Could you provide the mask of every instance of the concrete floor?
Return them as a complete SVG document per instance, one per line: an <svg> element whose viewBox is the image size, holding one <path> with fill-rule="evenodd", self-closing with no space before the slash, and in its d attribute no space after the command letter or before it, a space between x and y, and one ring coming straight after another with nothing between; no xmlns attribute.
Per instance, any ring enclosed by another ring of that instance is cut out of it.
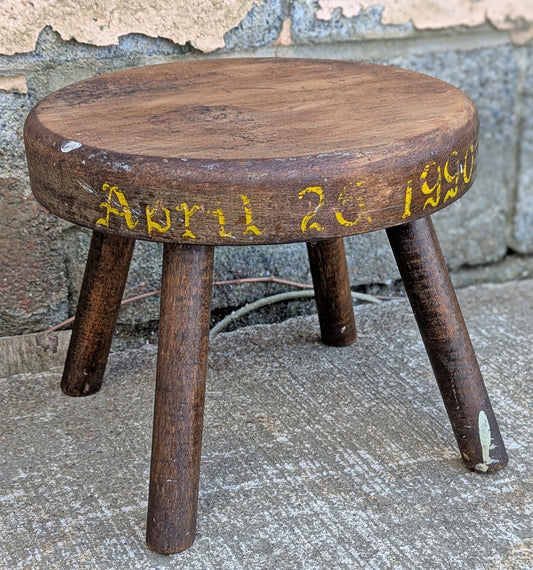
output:
<svg viewBox="0 0 533 570"><path fill-rule="evenodd" d="M95 396L79 399L64 397L59 389L60 368L1 379L0 458L0 567L8 569L280 569L409 568L528 569L533 568L533 280L463 289L458 294L510 457L509 467L493 475L474 474L464 469L407 300L357 306L359 342L345 349L321 345L316 317L297 318L278 325L256 326L217 336L211 345L199 508L198 534L194 546L182 555L162 556L148 551L144 543L156 350L154 346L112 355L103 389Z"/></svg>

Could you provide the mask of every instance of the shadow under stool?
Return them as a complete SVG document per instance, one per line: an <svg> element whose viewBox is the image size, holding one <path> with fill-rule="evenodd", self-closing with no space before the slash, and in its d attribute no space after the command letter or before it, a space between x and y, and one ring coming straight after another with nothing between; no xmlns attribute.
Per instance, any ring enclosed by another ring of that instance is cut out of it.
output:
<svg viewBox="0 0 533 570"><path fill-rule="evenodd" d="M439 80L392 67L342 61L279 59L225 59L174 63L121 71L82 81L49 95L31 111L24 129L31 186L37 199L54 214L94 231L62 381L63 392L75 396L89 395L100 389L135 241L139 239L164 242L160 323L147 529L147 545L161 553L179 552L191 546L195 536L214 250L215 246L307 242L322 338L326 344L341 346L353 343L356 331L342 237L385 228L398 265L464 461L469 468L484 473L505 467L507 456L478 365L429 215L457 201L472 185L476 168L478 117L474 104L459 90Z"/></svg>

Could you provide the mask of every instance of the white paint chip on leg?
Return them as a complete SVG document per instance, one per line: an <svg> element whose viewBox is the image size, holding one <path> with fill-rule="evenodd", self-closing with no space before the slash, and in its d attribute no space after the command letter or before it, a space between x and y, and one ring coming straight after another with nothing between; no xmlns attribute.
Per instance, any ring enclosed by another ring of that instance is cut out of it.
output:
<svg viewBox="0 0 533 570"><path fill-rule="evenodd" d="M478 463L476 466L476 471L486 472L488 469L491 462L490 453L491 442L492 438L491 434L490 425L486 414L483 410L479 412L478 421L478 429L480 440L482 455L482 463Z"/></svg>

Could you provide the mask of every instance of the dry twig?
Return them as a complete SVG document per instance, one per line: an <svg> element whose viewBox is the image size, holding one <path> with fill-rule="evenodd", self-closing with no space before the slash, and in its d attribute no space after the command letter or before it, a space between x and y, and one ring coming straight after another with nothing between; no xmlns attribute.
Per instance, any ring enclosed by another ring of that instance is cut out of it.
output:
<svg viewBox="0 0 533 570"><path fill-rule="evenodd" d="M216 334L231 322L246 314L263 306L286 300L302 297L314 297L314 291L312 285L286 280L270 275L271 276L243 278L221 281L216 281L212 284L216 286L239 285L249 283L269 282L296 287L306 291L295 291L283 293L259 299L253 302L248 304L233 312L214 326L210 333L213 337ZM386 299L392 299L395 297L385 297L368 295L361 293L352 292L352 297L363 301L377 303ZM121 305L124 305L160 294L160 289L130 297L122 300ZM70 324L74 321L74 317L70 317L64 321L48 328L45 332L52 332L60 329Z"/></svg>

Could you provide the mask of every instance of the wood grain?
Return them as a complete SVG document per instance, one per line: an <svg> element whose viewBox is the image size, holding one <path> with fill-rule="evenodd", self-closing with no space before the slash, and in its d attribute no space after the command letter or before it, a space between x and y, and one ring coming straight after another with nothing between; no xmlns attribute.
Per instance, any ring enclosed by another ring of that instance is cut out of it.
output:
<svg viewBox="0 0 533 570"><path fill-rule="evenodd" d="M61 385L64 393L71 396L85 396L97 392L101 387L111 345L114 330L127 277L135 241L131 239L95 231L93 233L68 350Z"/></svg>
<svg viewBox="0 0 533 570"><path fill-rule="evenodd" d="M427 217L404 225L388 229L387 233L433 369L463 459L470 469L483 472L496 471L506 466L508 458L479 367L441 251L436 237L431 219Z"/></svg>
<svg viewBox="0 0 533 570"><path fill-rule="evenodd" d="M189 547L195 538L205 387L214 252L211 246L182 246L178 244L165 244L163 258L163 270L154 417L153 437L147 524L147 542L150 548L162 553L179 552Z"/></svg>
<svg viewBox="0 0 533 570"><path fill-rule="evenodd" d="M333 346L348 346L356 341L356 327L343 238L333 239L307 243L307 248L315 293L315 298L319 320L322 340L325 344Z"/></svg>
<svg viewBox="0 0 533 570"><path fill-rule="evenodd" d="M478 119L474 104L456 88L434 78L398 68L342 61L267 59L230 59L174 63L121 71L73 84L44 99L29 115L24 131L33 193L49 210L74 223L139 239L198 244L256 244L314 240L361 233L397 225L438 210L459 198L470 186L475 174Z"/></svg>

